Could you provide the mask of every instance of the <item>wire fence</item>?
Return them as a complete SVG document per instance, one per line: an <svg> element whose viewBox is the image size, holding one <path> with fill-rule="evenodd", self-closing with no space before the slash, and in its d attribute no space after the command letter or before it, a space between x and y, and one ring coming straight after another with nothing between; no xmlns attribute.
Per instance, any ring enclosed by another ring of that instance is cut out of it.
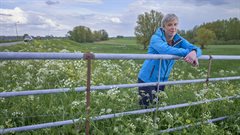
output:
<svg viewBox="0 0 240 135"><path fill-rule="evenodd" d="M146 83L128 84L120 84L110 85L92 86L90 87L91 91L104 90L112 89L117 88L129 88L140 87L149 86L164 85L173 85L188 84L201 83L206 82L206 79L195 79L193 80L183 80L177 81L159 82ZM21 96L36 95L53 94L67 92L71 92L72 89L77 92L83 92L85 91L87 87L77 87L75 88L62 88L52 89L34 90L19 91L13 92L2 92L0 93L0 97L4 98L11 97ZM208 80L209 82L224 81L235 80L239 80L240 78L240 76L235 76L231 77L213 78L209 78Z"/></svg>
<svg viewBox="0 0 240 135"><path fill-rule="evenodd" d="M39 60L46 60L50 59L57 60L78 60L80 59L87 60L88 67L87 82L88 82L86 87L79 87L75 88L75 91L80 92L86 91L86 99L87 103L86 108L86 117L82 120L86 122L86 134L89 134L89 124L90 120L96 121L106 119L120 117L127 115L137 114L141 114L158 111L163 111L178 108L197 105L206 103L232 99L236 99L240 98L240 96L232 96L221 98L212 99L195 102L167 106L163 107L147 109L137 110L133 111L110 114L94 117L90 117L90 91L100 90L104 90L116 88L130 88L142 86L170 85L181 84L197 83L219 81L235 80L239 80L240 76L227 77L219 78L209 78L209 74L206 79L184 80L177 81L159 82L148 83L128 84L105 85L103 86L91 86L90 82L91 78L91 60L102 60L123 59L127 60L134 59L176 59L174 60L182 59L181 57L170 55L165 55L143 54L104 54L82 53L44 53L22 52L0 52L0 60L32 60L30 59ZM11 128L4 129L0 129L0 134L12 132L16 132L33 130L37 129L53 127L72 124L80 121L80 119L73 119L71 120L60 121L26 126ZM57 89L31 90L22 91L14 92L0 92L0 98L7 98L19 96L36 95L48 94L52 94L70 91L70 88L59 88ZM207 60L240 60L240 56L234 55L229 56L221 55L203 55L198 59ZM186 128L193 126L191 125L184 126L160 131L160 133L169 132ZM222 117L207 121L208 122L213 122L226 119L229 116ZM192 125L199 125L199 123L195 123L197 124ZM208 66L211 67L211 64Z"/></svg>

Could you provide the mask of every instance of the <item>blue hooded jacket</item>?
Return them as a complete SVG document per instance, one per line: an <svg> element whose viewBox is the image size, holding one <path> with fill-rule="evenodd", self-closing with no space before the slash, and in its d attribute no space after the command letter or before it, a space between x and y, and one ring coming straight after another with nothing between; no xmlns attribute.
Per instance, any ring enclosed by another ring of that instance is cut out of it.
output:
<svg viewBox="0 0 240 135"><path fill-rule="evenodd" d="M195 46L182 37L178 34L175 35L173 39L173 45L171 46L167 43L164 30L162 28L158 28L154 34L152 35L148 49L148 54L165 54L174 55L182 57L184 57L194 49L197 53L197 57L201 56L202 52L200 48ZM159 68L159 66L160 60L146 59L148 60L145 60L140 71L138 75L138 78L145 82L158 82ZM163 59L161 63L160 79L160 83L161 82L167 81L170 74L172 68L175 62L175 60L169 60Z"/></svg>

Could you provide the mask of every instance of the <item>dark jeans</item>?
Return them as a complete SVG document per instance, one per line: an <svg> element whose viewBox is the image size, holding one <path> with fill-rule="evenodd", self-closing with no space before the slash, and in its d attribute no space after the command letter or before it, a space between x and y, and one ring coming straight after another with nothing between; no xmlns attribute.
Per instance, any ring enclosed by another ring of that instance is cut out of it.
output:
<svg viewBox="0 0 240 135"><path fill-rule="evenodd" d="M162 91L164 91L165 86L163 85L164 86L159 86L159 91L157 90L157 86L151 86L139 87L138 89L140 97L139 104L145 108L146 108L150 105L148 104L153 104L157 103L153 101L157 101L158 99L156 96L156 92ZM138 78L138 83L145 83L145 82ZM154 90L155 92L153 92Z"/></svg>

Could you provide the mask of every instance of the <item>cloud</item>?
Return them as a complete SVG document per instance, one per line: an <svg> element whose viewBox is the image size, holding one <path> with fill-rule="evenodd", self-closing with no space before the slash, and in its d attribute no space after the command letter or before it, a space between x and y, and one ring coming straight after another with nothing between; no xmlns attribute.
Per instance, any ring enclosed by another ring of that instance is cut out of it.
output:
<svg viewBox="0 0 240 135"><path fill-rule="evenodd" d="M68 29L71 27L64 25L60 24L53 20L42 16L36 16L38 17L34 17L36 18L35 23L32 23L32 25L35 25L40 28L44 28L49 29L49 28L57 30L61 30Z"/></svg>
<svg viewBox="0 0 240 135"><path fill-rule="evenodd" d="M73 0L73 2L87 3L94 3L99 4L103 2L102 0ZM68 2L69 2L69 0L65 0Z"/></svg>
<svg viewBox="0 0 240 135"><path fill-rule="evenodd" d="M9 14L0 13L0 16L11 16L13 15Z"/></svg>
<svg viewBox="0 0 240 135"><path fill-rule="evenodd" d="M193 3L195 5L200 6L209 4L212 5L224 5L230 3L232 1L234 1L234 0L181 0L184 2ZM236 3L237 1L236 0L235 1Z"/></svg>
<svg viewBox="0 0 240 135"><path fill-rule="evenodd" d="M66 25L61 24L56 21L44 16L44 14L42 14L35 12L27 12L22 10L21 8L17 7L13 9L0 9L2 12L0 15L0 24L3 25L7 25L16 23L21 24L21 25L26 27L29 26L33 26L44 29L48 28L57 29L55 30L69 29L70 27Z"/></svg>
<svg viewBox="0 0 240 135"><path fill-rule="evenodd" d="M9 23L20 23L24 24L28 22L28 18L27 20L28 15L21 9L18 7L17 7L13 9L0 9L1 12L0 17L0 24Z"/></svg>
<svg viewBox="0 0 240 135"><path fill-rule="evenodd" d="M120 18L116 17L113 17L109 19L114 23L121 23L121 22Z"/></svg>
<svg viewBox="0 0 240 135"><path fill-rule="evenodd" d="M59 4L59 1L53 1L50 0L46 1L47 6L48 5L52 5Z"/></svg>
<svg viewBox="0 0 240 135"><path fill-rule="evenodd" d="M92 25L102 23L108 23L117 24L122 23L122 22L119 16L108 15L106 14L91 13L89 14L73 14L69 17L71 18L73 22L75 22L88 25Z"/></svg>
<svg viewBox="0 0 240 135"><path fill-rule="evenodd" d="M71 16L67 16L66 15L65 20L68 20L69 25L73 27L71 29L76 26L84 26L88 27L92 30L96 30L105 29L108 33L109 35L113 36L118 35L117 33L124 35L124 33L120 32L121 31L125 31L125 34L127 33L125 30L125 23L124 25L121 16L104 14L94 13L90 13L92 14L75 14ZM73 16L75 17L72 17Z"/></svg>
<svg viewBox="0 0 240 135"><path fill-rule="evenodd" d="M180 23L179 28L187 30L191 29L195 26L207 22L215 21L219 19L227 19L231 17L236 17L240 18L240 14L239 0L173 0L169 1L161 0L151 0L123 1L86 0L55 0L33 1L28 2L21 0L10 3L13 0L3 1L6 6L1 8L13 7L13 6L17 7L13 9L0 9L0 27L2 31L6 29L12 29L12 27L16 21L21 23L18 29L23 30L30 31L41 34L55 32L54 34L63 35L69 30L76 26L83 25L95 30L104 29L112 36L117 35L134 35L134 27L136 23L138 15L142 14L151 10L155 10L164 14L169 13L174 13L179 17ZM9 27L4 28L6 23L9 23ZM20 4L22 8L18 8ZM52 4L51 8L48 7ZM0 33L6 33L0 31ZM50 31L52 32L45 32Z"/></svg>
<svg viewBox="0 0 240 135"><path fill-rule="evenodd" d="M240 18L240 8L236 6L236 4L238 0L234 0L236 1L231 3L231 1L235 1L233 0L229 0L230 4L227 0L212 1L204 3L205 0L204 1L198 0L188 0L188 2L185 2L185 0L173 0L169 1L159 0L139 0L131 3L126 7L128 8L121 16L122 24L129 27L127 30L124 26L120 25L116 29L120 30L119 32L126 34L127 33L131 33L128 35L134 35L134 28L137 24L136 23L138 15L142 14L145 12L150 12L151 9L155 10L164 14L164 15L168 13L174 13L178 16L180 21L179 28L179 29L188 30L193 28L194 26L203 24L205 22L210 22L219 20L224 19L228 19L231 17L236 17ZM199 2L203 4L200 6L195 3Z"/></svg>

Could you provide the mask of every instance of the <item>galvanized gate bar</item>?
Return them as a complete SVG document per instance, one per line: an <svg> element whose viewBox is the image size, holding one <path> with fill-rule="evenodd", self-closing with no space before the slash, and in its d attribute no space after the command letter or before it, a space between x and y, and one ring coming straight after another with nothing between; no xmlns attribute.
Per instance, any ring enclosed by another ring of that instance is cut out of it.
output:
<svg viewBox="0 0 240 135"><path fill-rule="evenodd" d="M64 60L68 59L70 60L83 59L84 53L66 53L46 52L0 52L0 60L13 60L40 59L44 60L49 59L59 59ZM91 53L94 55L94 59L110 60L113 59L123 59L127 60L132 59L180 59L183 58L178 56L172 55L168 55L148 54L110 54L102 53ZM212 55L212 59L215 60L240 60L240 56L238 55ZM207 60L211 57L208 55L203 55L199 57L199 59L206 60Z"/></svg>
<svg viewBox="0 0 240 135"><path fill-rule="evenodd" d="M198 105L206 103L214 102L219 101L232 99L236 99L240 98L240 95L236 96L232 96L221 98L211 99L205 100L189 103L185 103L173 105L166 106L164 107L154 108L138 110L131 111L127 112L123 112L119 113L111 114L104 115L93 117L93 120L101 120L106 119L119 117L129 115L137 114L141 114L153 112L157 110L160 111L170 110L173 109L185 107Z"/></svg>
<svg viewBox="0 0 240 135"><path fill-rule="evenodd" d="M190 103L186 103L173 105L162 107L157 108L159 109L154 108L138 110L131 111L118 113L113 114L109 114L93 117L91 117L91 120L96 121L100 120L113 118L125 116L130 115L138 114L142 114L157 111L155 110L162 111L169 110L179 108L191 106L199 105L201 104L213 102L227 100L240 98L240 95L236 96L232 96L221 98L211 99L194 102ZM14 128L0 129L0 134L2 134L12 132L16 132L32 130L40 129L44 128L55 127L63 125L67 125L72 124L76 122L80 122L80 119L75 119L71 120L61 121L47 123L32 125L28 126L16 127ZM83 120L85 120L84 118Z"/></svg>
<svg viewBox="0 0 240 135"><path fill-rule="evenodd" d="M61 60L72 59L82 59L84 54L82 53L64 53L48 52L0 52L0 60L22 60L39 59L45 60L48 59L57 59Z"/></svg>
<svg viewBox="0 0 240 135"><path fill-rule="evenodd" d="M90 92L91 88L96 87L96 90L101 87L101 89L105 88L109 89L114 88L122 88L137 87L143 85L143 86L162 85L171 85L170 83L174 84L195 83L199 82L206 81L206 79L191 80L186 80L190 82L177 81L169 82L154 83L148 84L149 83L139 84L124 84L104 86L96 86L90 87L90 83L91 67L91 59L104 59L108 60L113 59L127 59L125 60L132 59L182 59L182 57L171 55L144 54L99 54L95 53L90 55L93 57L86 57L89 53L46 53L24 52L0 52L0 60L17 60L40 59L44 60L49 59L56 59L67 60L65 59L76 60L83 59L88 60L88 75L87 88L85 88L87 92L86 97L86 120L85 118L86 126L86 134L90 134L89 133L90 124L89 126L90 118ZM240 95L234 96L209 100L205 100L191 103L177 104L179 105L172 105L164 107L147 109L124 112L93 117L91 117L91 120L97 120L113 118L122 116L126 115L139 114L151 112L156 111L160 111L177 108L196 105L210 102L219 101L227 99L231 99L240 98ZM4 129L0 129L0 134L11 132L24 131L56 126L72 124L81 119L73 119L75 120L70 120L54 122L27 126L12 128ZM204 55L198 58L200 59L207 60L207 59L222 60L240 60L240 56L234 56L236 55L229 56L219 55L207 56L209 55ZM233 80L239 79L239 75L238 77L226 78L207 78L207 81ZM4 96L4 95L8 94L12 95L12 92L0 92L0 98L2 93L5 98L6 97L12 97L10 96ZM65 92L69 91L69 88L63 88L61 92ZM179 128L190 127L188 126L183 126L172 129L178 130ZM54 91L49 91L44 90L42 92L50 93ZM58 93L60 89L55 89L54 93ZM24 94L29 95L28 91L20 91L23 92L27 92ZM24 93L17 93L19 96ZM85 87L79 87L80 89ZM37 94L43 94L39 93ZM212 80L211 79L216 79ZM83 90L78 90L81 91ZM29 91L32 92L34 91ZM33 94L34 95L37 93ZM219 118L222 119L224 118Z"/></svg>
<svg viewBox="0 0 240 135"><path fill-rule="evenodd" d="M240 114L235 114L237 115L228 116L224 116L212 119L209 119L205 121L201 122L199 122L191 124L186 125L173 128L171 128L164 130L160 130L159 133L164 133L173 132L179 130L186 129L184 128L189 128L194 126L198 126L202 124L205 124L212 123L225 120L233 116L240 115Z"/></svg>
<svg viewBox="0 0 240 135"><path fill-rule="evenodd" d="M18 92L0 92L0 97L4 98L18 96L34 95L47 94L51 94L64 92L68 92L72 89L70 88L60 88L58 89L54 89L38 90L16 91ZM135 87L152 86L157 86L158 84L158 82L154 82L152 83L145 83L127 84L122 84L110 85L92 86L90 87L91 91L100 90L104 90L116 88L131 88ZM180 84L199 83L204 82L207 80L205 79L196 79L194 80L184 80L176 81L160 82L159 85L171 85ZM209 78L208 81L210 82L221 81L236 80L240 79L240 76L232 76L232 77L214 78ZM76 87L74 90L77 92L81 92L86 90L86 87Z"/></svg>
<svg viewBox="0 0 240 135"><path fill-rule="evenodd" d="M59 121L55 122L45 123L32 125L19 127L12 128L0 129L0 134L3 134L13 132L28 131L39 129L45 128L54 127L65 125L69 125L77 122L81 119L74 119L72 120Z"/></svg>
<svg viewBox="0 0 240 135"><path fill-rule="evenodd" d="M111 59L181 59L182 57L177 56L173 55L169 55L165 54L164 55L154 54L106 54L98 53L94 53L95 57L95 59L106 59L104 60ZM240 56L238 55L211 55L212 57L212 59L217 60L240 60ZM198 59L207 60L211 57L208 55L203 55L198 58Z"/></svg>
<svg viewBox="0 0 240 135"><path fill-rule="evenodd" d="M186 125L173 128L171 128L164 130L160 130L159 133L165 133L172 132L180 130L187 128L193 127L194 126L198 126L202 124L204 124L213 123L218 121L222 121L230 117L228 116L222 116L224 117L220 117L212 119L207 120L203 122L199 122L191 124Z"/></svg>

